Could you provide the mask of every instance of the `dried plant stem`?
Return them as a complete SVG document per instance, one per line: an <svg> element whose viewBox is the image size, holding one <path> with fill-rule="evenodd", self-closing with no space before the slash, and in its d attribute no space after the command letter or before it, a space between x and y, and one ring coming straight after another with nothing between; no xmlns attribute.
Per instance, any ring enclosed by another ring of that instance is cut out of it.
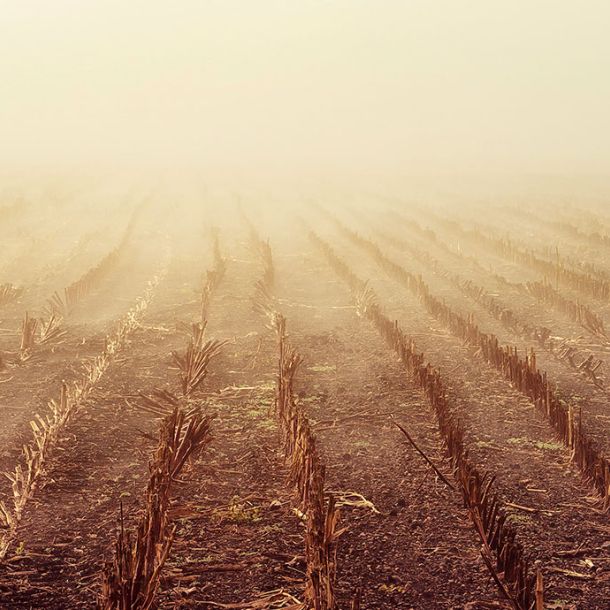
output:
<svg viewBox="0 0 610 610"><path fill-rule="evenodd" d="M149 464L150 475L146 493L146 507L134 537L125 531L122 504L120 509L119 531L115 545L114 561L106 565L103 574L102 588L97 607L101 610L147 610L153 606L160 581L160 574L170 552L176 530L170 519L171 491L172 485L181 472L188 459L202 450L209 443L211 416L204 417L199 410L188 417L182 408L177 407L163 421L160 429L158 446Z"/></svg>
<svg viewBox="0 0 610 610"><path fill-rule="evenodd" d="M24 362L30 358L35 345L35 339L38 322L36 319L31 317L27 311L22 323L21 338L19 354L19 361Z"/></svg>
<svg viewBox="0 0 610 610"><path fill-rule="evenodd" d="M542 574L540 569L538 567L536 575L536 588L535 592L536 596L536 610L545 610L544 599L544 586Z"/></svg>
<svg viewBox="0 0 610 610"><path fill-rule="evenodd" d="M61 328L62 318L55 314L51 314L48 320L42 319L38 320L30 316L29 312L26 312L22 324L21 335L21 339L19 351L19 362L23 364L31 358L37 344L47 344L54 341L58 341L64 337L66 332Z"/></svg>
<svg viewBox="0 0 610 610"><path fill-rule="evenodd" d="M0 285L0 306L6 305L20 297L23 292L23 288L16 287L10 283L5 283Z"/></svg>
<svg viewBox="0 0 610 610"><path fill-rule="evenodd" d="M454 487L427 456L417 445L405 428L396 422L393 422L400 430L406 437L409 442L414 448L424 459L430 466L439 477L446 485L452 489L456 489Z"/></svg>
<svg viewBox="0 0 610 610"><path fill-rule="evenodd" d="M208 315L210 302L212 294L220 284L225 275L227 265L226 260L222 255L219 242L218 230L216 228L213 232L213 257L214 261L212 269L207 271L205 279L202 284L201 305L201 323L205 325Z"/></svg>
<svg viewBox="0 0 610 610"><path fill-rule="evenodd" d="M174 362L179 370L183 396L190 396L203 382L206 378L209 371L208 366L212 358L216 356L226 341L212 340L204 341L205 330L207 323L192 325L192 335L184 353L180 354L174 351L172 354Z"/></svg>

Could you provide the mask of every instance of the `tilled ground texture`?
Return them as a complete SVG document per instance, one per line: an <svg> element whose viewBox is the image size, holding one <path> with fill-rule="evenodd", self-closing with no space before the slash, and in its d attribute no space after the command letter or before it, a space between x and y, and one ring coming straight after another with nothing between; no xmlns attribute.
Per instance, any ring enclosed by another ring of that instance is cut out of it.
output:
<svg viewBox="0 0 610 610"><path fill-rule="evenodd" d="M204 382L190 396L188 404L213 417L210 445L188 463L173 483L168 517L174 530L170 552L160 572L154 602L160 608L277 608L266 600L283 598L285 607L301 608L311 574L308 515L296 497L291 460L276 411L279 347L273 319L260 306L263 285L266 305L287 318L287 339L304 359L296 371L293 397L311 429L325 474L325 498L334 498L339 509L338 538L330 548L335 608L404 609L516 608L499 589L481 553L481 542L465 504L431 403L394 352L365 317L349 288L306 235L313 226L359 278L368 280L380 307L415 343L443 379L454 414L462 426L469 459L489 477L534 574L541 570L546 608L605 609L610 598L610 525L602 500L572 461L570 452L540 409L482 358L478 350L450 332L420 301L315 207L298 217L237 214L216 231L185 221L173 232L154 232L144 210L117 263L85 294L63 325L67 333L55 344L40 346L27 361L19 361L20 324L26 310L39 311L52 291L84 274L108 252L83 227L83 239L53 256L53 273L43 282L44 268L22 276L31 283L19 298L1 307L0 470L9 473L24 463L23 445L32 441L32 421L58 393L62 382L76 382L105 346L115 327L142 295L149 295L149 304L90 394L54 440L0 566L0 608L95 608L100 598L103 568L113 561L121 512L124 528L132 532L145 512L149 464L158 442L161 415L146 409L143 397L159 389L182 395L175 352L182 355L201 318L201 293L210 286L204 338L223 341L220 353L209 361ZM399 224L391 211L372 217L369 212L341 215L342 225L375 241L384 253L428 284L430 291L465 318L474 315L483 332L494 333L501 343L540 350L539 365L552 377L563 399L582 409L584 427L603 455L608 444L607 389L594 386L545 346L534 346L449 282L448 273L458 273L491 292L528 323L542 325L607 362L607 344L552 309L545 310L513 284L535 278L535 274L465 241L452 253L451 227L420 212L421 228ZM438 261L429 266L398 246L401 238ZM2 476L0 498L9 512L13 504L14 483ZM564 294L596 307L595 300L566 288ZM579 256L579 234L572 232L569 257ZM503 291L498 272L513 282ZM535 247L534 239L523 236L524 246ZM13 256L27 257L15 243ZM422 229L435 227L435 240ZM466 254L481 264L466 264ZM607 307L596 308L605 320Z"/></svg>

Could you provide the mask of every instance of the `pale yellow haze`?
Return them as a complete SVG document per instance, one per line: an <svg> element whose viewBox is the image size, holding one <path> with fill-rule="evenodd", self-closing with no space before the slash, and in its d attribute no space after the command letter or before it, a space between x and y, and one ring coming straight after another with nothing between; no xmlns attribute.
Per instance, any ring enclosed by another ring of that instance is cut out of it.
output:
<svg viewBox="0 0 610 610"><path fill-rule="evenodd" d="M452 1L176 0L2 0L0 16L0 161L4 168L93 166L222 168L258 172L536 172L606 175L610 166L610 3L606 0Z"/></svg>

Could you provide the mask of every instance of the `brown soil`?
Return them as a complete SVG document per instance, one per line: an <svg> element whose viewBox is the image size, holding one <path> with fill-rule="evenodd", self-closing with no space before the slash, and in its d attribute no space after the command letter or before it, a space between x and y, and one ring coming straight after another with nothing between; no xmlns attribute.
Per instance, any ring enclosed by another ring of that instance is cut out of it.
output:
<svg viewBox="0 0 610 610"><path fill-rule="evenodd" d="M297 378L297 392L311 422L327 469L327 488L341 503L341 525L347 528L338 543L337 593L339 608L347 608L357 589L362 589L362 609L443 609L503 607L503 603L479 554L480 546L459 493L444 485L391 421L399 421L447 478L452 478L433 415L428 403L372 327L357 315L347 289L304 237L285 240L280 226L271 235L275 263L277 307L287 316L290 339L305 359ZM177 525L176 538L163 574L159 596L160 608L206 608L255 600L264 592L282 588L301 599L304 579L304 526L296 511L274 413L277 349L275 337L252 307L253 283L262 274L258 261L246 245L244 227L232 240L225 231L222 248L229 257L227 275L212 298L207 335L227 341L206 385L195 397L206 412L215 414L212 445L188 467L174 491L173 516ZM22 522L16 546L0 569L0 608L95 608L103 565L111 559L121 503L130 528L141 514L151 454L160 422L141 408L138 394L161 386L177 392L179 379L171 366L170 351L182 349L187 339L181 324L197 320L199 278L210 262L207 254L196 259L179 240L174 240L173 259L140 328L134 332L87 404L67 427ZM607 516L597 510L590 492L545 421L529 403L467 347L443 330L404 289L387 277L362 253L329 229L333 245L361 277L370 279L388 313L400 322L443 375L464 424L473 461L498 477L496 484L530 558L542 562L548 602L558 608L606 609L610 593ZM56 393L59 381L78 374L81 361L98 353L114 322L140 294L160 257L160 250L135 244L137 256L129 256L82 306L68 325L69 335L61 345L43 352L31 363L10 369L11 380L0 385L0 408L2 412L0 470L12 469L28 436L28 420ZM426 270L403 260L414 271L421 272L452 306L475 309ZM545 363L562 384L597 404L573 376L550 358ZM481 309L476 311L482 322L509 342L517 340ZM12 329L18 324L19 303L5 319ZM0 483L1 496L7 499L11 485ZM568 558L560 553L577 549L583 552ZM8 351L14 340L6 337L1 346Z"/></svg>

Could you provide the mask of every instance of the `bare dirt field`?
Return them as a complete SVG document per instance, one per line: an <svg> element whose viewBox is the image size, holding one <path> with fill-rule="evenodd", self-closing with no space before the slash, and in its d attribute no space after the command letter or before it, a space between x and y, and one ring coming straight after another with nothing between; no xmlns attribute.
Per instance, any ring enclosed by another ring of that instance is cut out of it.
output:
<svg viewBox="0 0 610 610"><path fill-rule="evenodd" d="M375 207L310 207L270 216L253 208L224 216L211 210L161 227L154 204L112 210L102 229L92 221L53 249L63 223L31 225L26 241L27 212L12 211L1 229L6 245L0 264L0 471L0 591L0 608L66 608L421 609L606 609L610 607L610 333L610 221L564 208L552 218L502 209L480 224L477 213L455 209L450 212L378 202Z"/></svg>

